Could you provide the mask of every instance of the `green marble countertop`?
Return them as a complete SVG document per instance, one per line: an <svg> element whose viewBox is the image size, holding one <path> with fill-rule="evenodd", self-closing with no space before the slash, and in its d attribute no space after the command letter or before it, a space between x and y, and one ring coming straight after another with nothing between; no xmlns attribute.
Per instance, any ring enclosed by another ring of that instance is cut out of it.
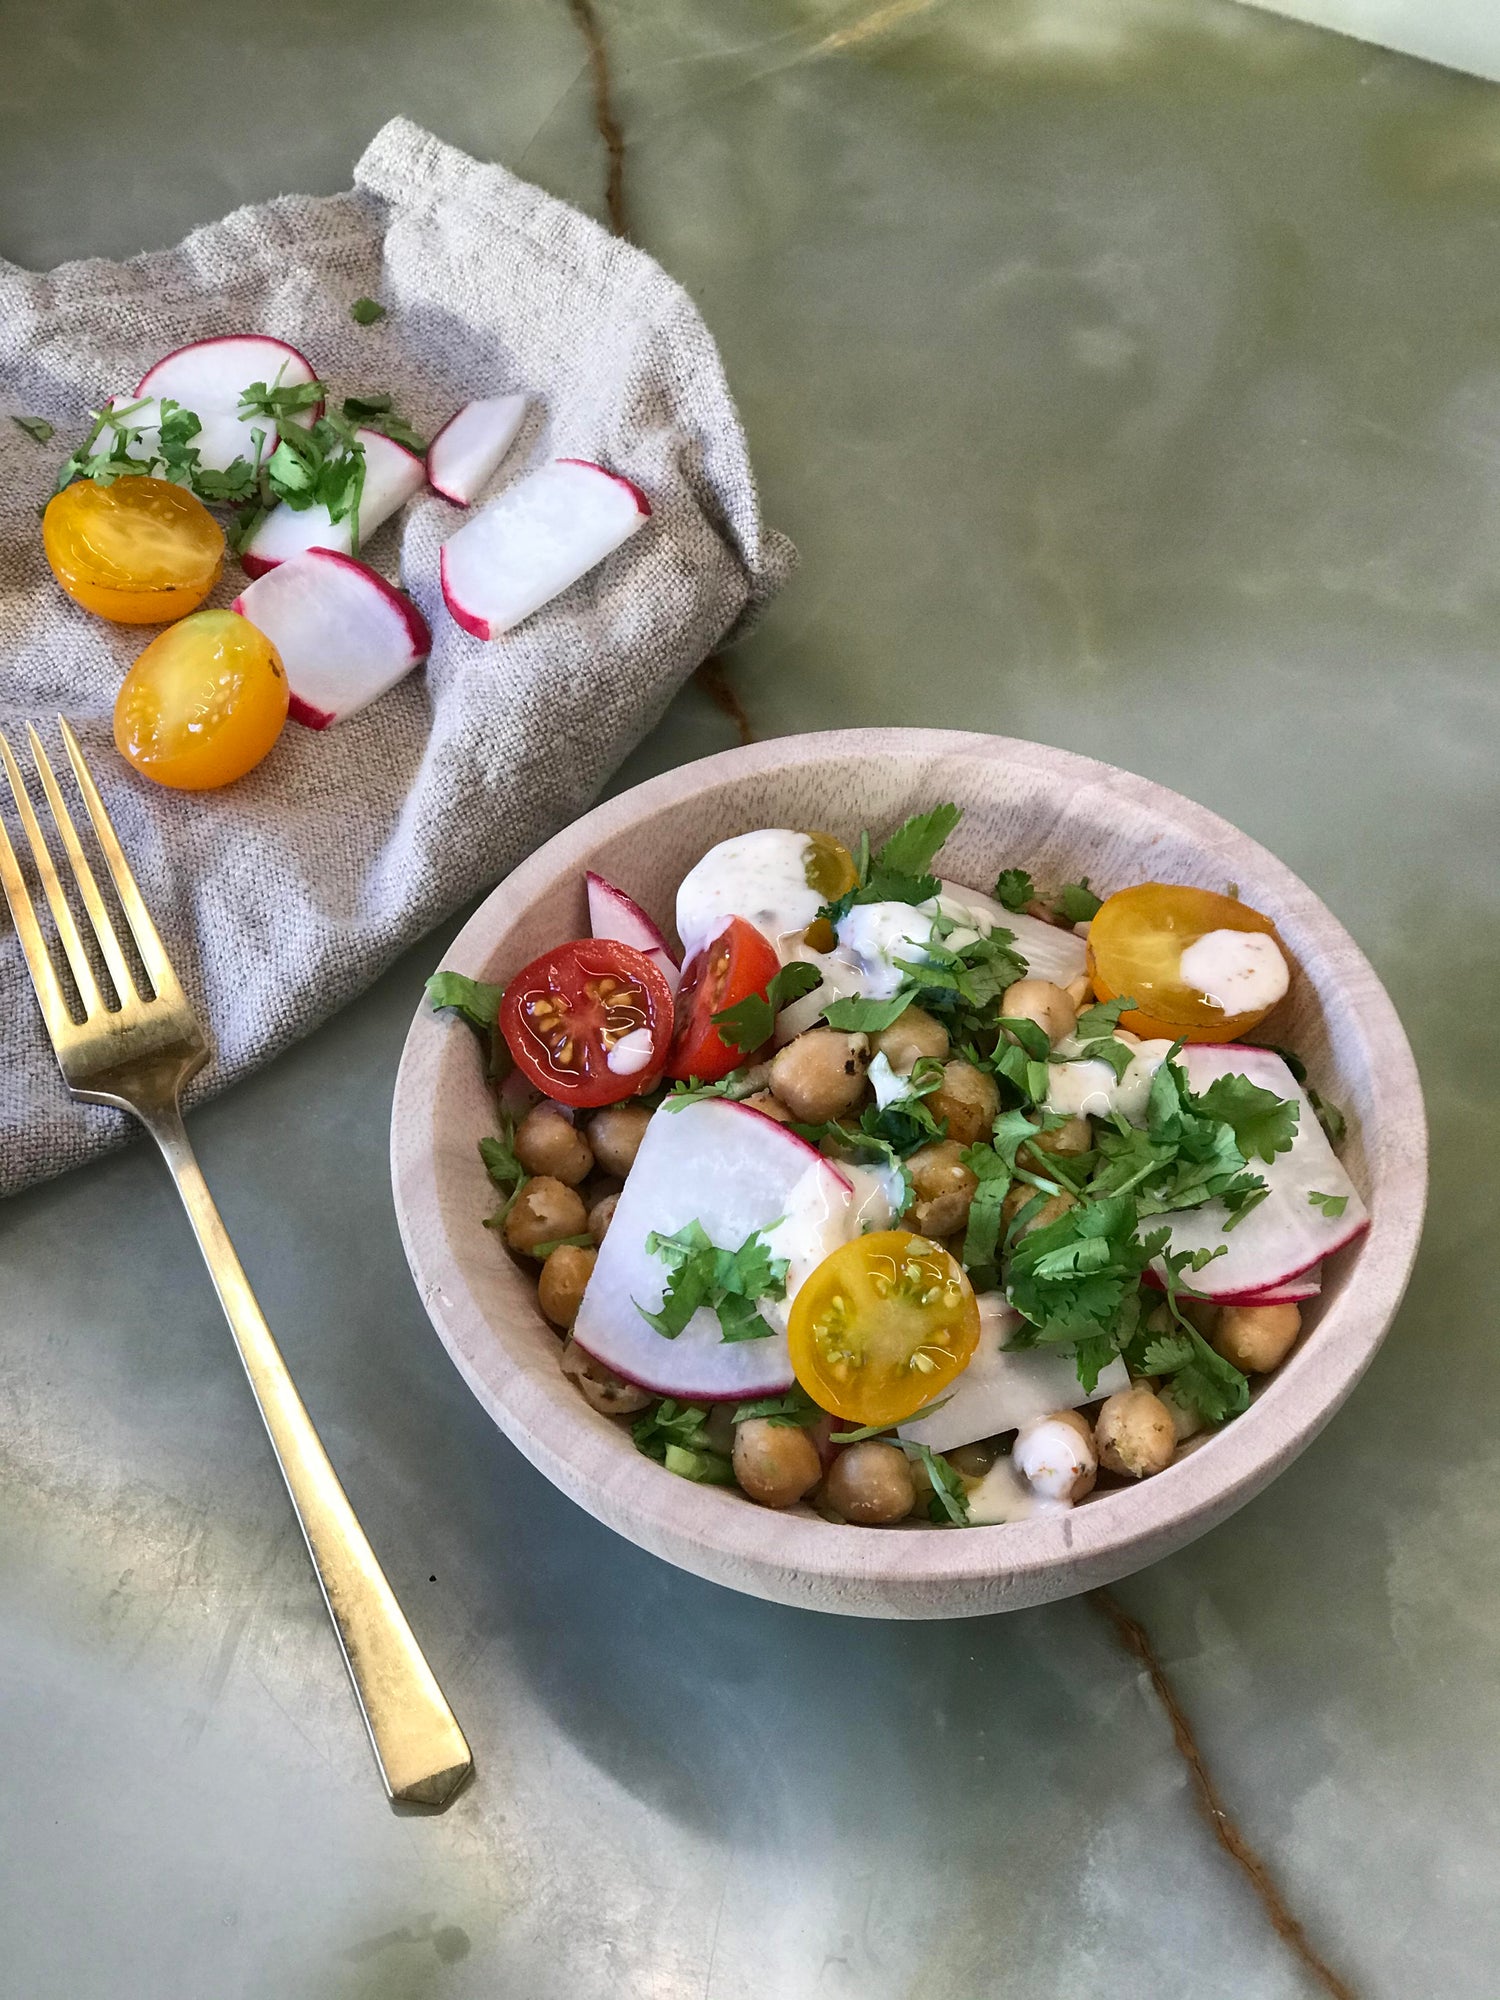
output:
<svg viewBox="0 0 1500 2000"><path fill-rule="evenodd" d="M1368 950L1408 1022L1430 1096L1435 1184L1426 1242L1406 1308L1370 1377L1318 1445L1234 1521L1103 1599L949 1626L858 1625L761 1605L675 1573L586 1519L501 1441L446 1360L409 1285L389 1206L385 1122L397 1054L439 934L323 1032L194 1121L206 1170L332 1454L475 1744L479 1780L442 1819L394 1819L385 1807L276 1477L164 1175L138 1148L0 1209L0 1753L6 1991L21 2000L904 2000L1471 1995L1492 1992L1500 1844L1500 1424L1496 1424L1494 1190L1482 1140L1500 1111L1493 1017L1500 516L1500 96L1494 88L1211 0L429 0L421 9L348 0L0 1L0 253L28 265L157 245L248 198L340 188L369 135L397 110L604 216L613 131L619 218L693 291L724 347L773 519L800 543L803 571L728 671L757 733L904 721L994 729L1098 754L1177 786L1248 828L1316 886ZM700 685L628 762L621 784L733 741L733 725Z"/></svg>

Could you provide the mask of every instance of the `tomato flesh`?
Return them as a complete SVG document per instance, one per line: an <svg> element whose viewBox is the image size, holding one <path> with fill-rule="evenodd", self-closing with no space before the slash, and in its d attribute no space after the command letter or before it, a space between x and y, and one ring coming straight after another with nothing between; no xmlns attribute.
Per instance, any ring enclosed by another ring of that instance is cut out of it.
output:
<svg viewBox="0 0 1500 2000"><path fill-rule="evenodd" d="M551 1098L584 1108L621 1101L650 1087L658 1078L671 1041L674 1001L664 973L638 949L610 939L585 939L564 943L533 961L506 985L498 1021L511 1055L530 1081Z"/></svg>
<svg viewBox="0 0 1500 2000"><path fill-rule="evenodd" d="M908 1231L892 1230L870 1233L840 1247L814 1269L792 1300L788 1328L791 1363L800 1385L823 1407L858 1425L893 1424L908 1418L956 1378L975 1352L980 1326L976 1297L960 1264L941 1244Z"/></svg>
<svg viewBox="0 0 1500 2000"><path fill-rule="evenodd" d="M808 885L819 892L825 902L833 902L858 883L858 871L852 854L846 845L827 833L813 831L807 836L810 846L805 869ZM831 952L838 941L832 923L826 918L816 918L804 933L809 949L821 952Z"/></svg>
<svg viewBox="0 0 1500 2000"><path fill-rule="evenodd" d="M244 775L266 756L283 730L289 707L289 683L275 646L247 620L227 610L207 610L186 617L154 638L130 668L115 702L114 731L117 750L145 777L173 789L201 790L221 787Z"/></svg>
<svg viewBox="0 0 1500 2000"><path fill-rule="evenodd" d="M757 928L736 916L711 944L689 961L683 972L676 1003L676 1030L665 1073L675 1079L717 1080L747 1060L747 1054L724 1042L711 1018L757 992L764 992L780 968L778 953Z"/></svg>
<svg viewBox="0 0 1500 2000"><path fill-rule="evenodd" d="M225 552L224 532L196 496L170 481L131 475L106 486L79 479L52 498L43 515L43 540L46 557L61 587L85 609L114 622L137 624L168 623L198 608L219 577Z"/></svg>
<svg viewBox="0 0 1500 2000"><path fill-rule="evenodd" d="M1089 925L1088 971L1098 999L1106 1002L1126 995L1141 1004L1121 1017L1121 1027L1143 1038L1211 1042L1236 1041L1265 1018L1270 1008L1230 1016L1183 982L1180 969L1182 953L1206 933L1227 930L1276 935L1273 921L1234 898L1189 886L1146 883L1116 893L1104 902Z"/></svg>

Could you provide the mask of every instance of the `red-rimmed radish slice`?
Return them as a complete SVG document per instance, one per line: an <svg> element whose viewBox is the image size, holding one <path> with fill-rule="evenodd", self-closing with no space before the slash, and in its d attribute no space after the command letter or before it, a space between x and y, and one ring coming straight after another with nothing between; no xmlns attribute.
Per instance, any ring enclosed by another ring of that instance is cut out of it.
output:
<svg viewBox="0 0 1500 2000"><path fill-rule="evenodd" d="M440 555L444 599L457 624L474 636L485 640L501 636L586 574L640 528L651 513L647 500L632 483L589 462L559 458L510 485L446 542Z"/></svg>
<svg viewBox="0 0 1500 2000"><path fill-rule="evenodd" d="M1219 1305L1254 1306L1306 1302L1320 1296L1322 1285L1322 1264L1318 1263L1309 1270L1262 1291L1216 1296L1214 1302ZM1154 1289L1161 1290L1161 1282L1154 1271L1148 1271L1143 1282ZM1195 1283L1189 1273L1188 1283L1191 1288Z"/></svg>
<svg viewBox="0 0 1500 2000"><path fill-rule="evenodd" d="M253 383L264 382L269 386L292 387L316 381L316 372L305 356L286 343L267 335L231 335L196 341L163 357L141 377L132 399L171 400L196 414L203 428L193 440L203 469L225 471L238 457L254 462L254 430L265 432L263 455L268 458L278 442L277 428L265 418L241 418L237 412L241 396ZM305 427L317 417L320 404L295 419ZM147 409L131 419L137 423L154 414Z"/></svg>
<svg viewBox="0 0 1500 2000"><path fill-rule="evenodd" d="M1225 1233L1226 1212L1219 1202L1151 1219L1149 1227L1170 1223L1172 1250L1225 1249L1199 1273L1184 1274L1191 1288L1217 1301L1248 1298L1264 1303L1365 1231L1369 1220L1365 1205L1330 1145L1305 1094L1282 1058L1269 1049L1239 1044L1189 1044L1179 1056L1194 1092L1202 1092L1220 1076L1237 1075L1300 1105L1294 1145L1270 1163L1252 1159L1250 1168L1267 1182L1270 1194ZM1344 1203L1334 1218L1310 1198L1315 1193Z"/></svg>
<svg viewBox="0 0 1500 2000"><path fill-rule="evenodd" d="M608 938L631 945L658 964L675 994L680 980L680 969L667 944L663 933L632 898L593 871L586 871L586 881L591 933L596 938Z"/></svg>
<svg viewBox="0 0 1500 2000"><path fill-rule="evenodd" d="M899 1425L899 1435L943 1452L983 1438L1001 1435L1063 1408L1075 1408L1129 1387L1126 1365L1117 1357L1102 1370L1095 1391L1085 1391L1079 1381L1073 1354L1040 1348L1007 1352L1006 1344L1024 1322L998 1291L979 1295L980 1335L974 1354L956 1381L935 1400L940 1405L926 1418L920 1411Z"/></svg>
<svg viewBox="0 0 1500 2000"><path fill-rule="evenodd" d="M466 507L478 496L504 459L519 430L527 407L525 395L512 394L470 401L460 408L434 437L427 451L427 478L433 488L452 503Z"/></svg>
<svg viewBox="0 0 1500 2000"><path fill-rule="evenodd" d="M319 730L346 719L390 688L428 654L430 643L429 627L413 603L363 562L332 551L315 548L281 563L245 588L231 608L256 626L276 646L289 680L291 718Z"/></svg>
<svg viewBox="0 0 1500 2000"><path fill-rule="evenodd" d="M815 1255L858 1233L858 1198L851 1180L805 1142L757 1111L719 1098L658 1111L651 1120L611 1221L573 1331L579 1344L616 1373L655 1392L695 1400L727 1400L783 1392L794 1380L784 1334L726 1344L714 1313L703 1307L674 1340L657 1333L637 1309L659 1310L668 1280L668 1266L645 1248L650 1232L670 1235L699 1220L714 1244L736 1250L756 1229L770 1233L779 1222L818 1236ZM773 1324L784 1323L784 1310L766 1302ZM798 1259L790 1242L778 1253Z"/></svg>
<svg viewBox="0 0 1500 2000"><path fill-rule="evenodd" d="M257 578L276 565L315 547L351 555L354 541L349 517L333 524L325 505L320 504L298 511L281 501L269 512L240 557L245 573ZM425 461L381 433L361 428L354 433L365 453L365 479L358 515L360 545L426 483Z"/></svg>

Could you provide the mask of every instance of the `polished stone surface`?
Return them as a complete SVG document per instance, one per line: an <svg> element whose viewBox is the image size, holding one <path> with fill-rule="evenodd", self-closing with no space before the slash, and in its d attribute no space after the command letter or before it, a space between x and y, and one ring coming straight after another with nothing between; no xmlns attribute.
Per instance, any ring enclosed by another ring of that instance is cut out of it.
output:
<svg viewBox="0 0 1500 2000"><path fill-rule="evenodd" d="M1118 1590L1152 1638L1222 1794L1319 1952L1361 1999L1491 1990L1500 1854L1500 1478L1490 1129L1500 1094L1489 986L1498 955L1495 644L1500 636L1500 97L1493 88L1210 0L593 1L624 136L630 227L694 292L721 340L774 520L801 544L804 571L732 667L758 732L901 720L997 729L1103 755L1188 791L1262 837L1320 890L1368 949L1407 1020L1430 1093L1435 1194L1410 1300L1369 1379L1323 1439L1262 1498L1211 1537ZM390 1213L384 1127L399 1044L441 934L323 1032L194 1122L206 1170L335 1460L475 1745L479 1780L443 1819L394 1819L384 1807L314 1590L193 1249L156 1162L137 1149L0 1209L0 1891L7 1991L22 2000L606 2000L891 2000L910 1995L1279 2000L1330 1991L1274 1933L1244 1874L1211 1838L1156 1694L1093 1603L936 1627L848 1624L760 1605L675 1574L583 1518L500 1440L452 1372L410 1289ZM602 214L604 171L585 45L568 0L97 5L91 0L0 0L0 253L30 264L160 244L243 198L341 186L368 134L397 109ZM620 782L724 745L731 726L691 689Z"/></svg>

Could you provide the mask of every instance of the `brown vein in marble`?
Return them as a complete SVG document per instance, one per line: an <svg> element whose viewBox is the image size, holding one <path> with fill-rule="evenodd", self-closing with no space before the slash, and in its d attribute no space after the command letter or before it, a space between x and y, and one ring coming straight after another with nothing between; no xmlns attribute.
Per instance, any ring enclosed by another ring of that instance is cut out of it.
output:
<svg viewBox="0 0 1500 2000"><path fill-rule="evenodd" d="M696 683L735 725L741 746L752 744L756 739L752 724L739 694L731 681L726 664L719 657L711 657L700 666L695 676Z"/></svg>
<svg viewBox="0 0 1500 2000"><path fill-rule="evenodd" d="M847 27L825 36L814 48L813 54L826 54L844 50L887 32L905 21L930 11L938 0L889 0L886 4Z"/></svg>
<svg viewBox="0 0 1500 2000"><path fill-rule="evenodd" d="M1247 1878L1274 1929L1298 1957L1322 1990L1336 2000L1358 2000L1352 1988L1317 1954L1302 1925L1288 1907L1264 1862L1236 1825L1207 1768L1190 1723L1143 1627L1128 1615L1107 1591L1095 1590L1090 1597L1112 1627L1121 1645L1144 1669L1171 1725L1176 1748L1186 1765L1196 1796L1218 1841Z"/></svg>
<svg viewBox="0 0 1500 2000"><path fill-rule="evenodd" d="M629 235L624 184L625 148L624 133L613 108L613 82L608 52L592 0L569 0L570 10L584 40L593 87L595 122L605 148L607 162L605 204L611 231L622 238Z"/></svg>

